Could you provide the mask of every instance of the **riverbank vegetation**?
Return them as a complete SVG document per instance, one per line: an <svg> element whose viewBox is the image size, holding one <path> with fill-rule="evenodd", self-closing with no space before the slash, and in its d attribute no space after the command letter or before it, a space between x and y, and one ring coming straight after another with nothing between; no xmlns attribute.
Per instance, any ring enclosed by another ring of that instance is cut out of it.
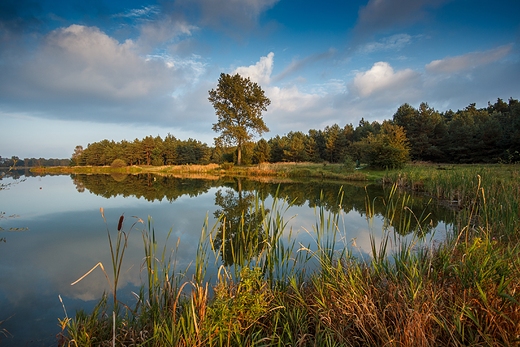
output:
<svg viewBox="0 0 520 347"><path fill-rule="evenodd" d="M356 128L351 124L342 125L334 124L321 129L310 129L307 133L296 131L256 141L245 141L240 143L241 164L297 162L329 163L362 162L374 168L399 168L409 160L442 163L512 163L520 160L520 102L512 98L505 102L500 99L484 108L477 109L473 103L463 110L440 112L423 103L417 109L407 104L400 106L390 120L369 122L362 119ZM163 166L168 165L237 163L238 146L231 147L218 140L213 148L194 139L180 140L169 133L165 138L149 136L141 140L115 142L106 140L75 148L71 160L72 165L109 166L119 158L126 166L141 165Z"/></svg>
<svg viewBox="0 0 520 347"><path fill-rule="evenodd" d="M358 126L334 124L321 129L311 129L306 133L299 131L292 131L282 136L276 134L273 138L241 142L241 164L247 165L266 163L305 162L335 164L349 162L363 162L373 167L384 168L398 168L409 160L456 164L481 163L512 163L520 161L520 104L518 100L511 98L506 102L500 99L484 108L476 108L474 103L461 110L440 112L423 102L417 109L407 104L401 105L390 119L382 122L371 122L361 119ZM212 146L195 139L182 140L169 133L165 138L150 135L142 139L115 141L107 139L74 148L70 159L5 158L0 157L0 167L26 168L56 166L110 166L114 164L128 166L164 166L222 164L233 164L238 162L238 148L217 140Z"/></svg>
<svg viewBox="0 0 520 347"><path fill-rule="evenodd" d="M380 175L381 182L389 187L385 196L367 196L365 201L368 228L374 218L385 218L383 230L372 230L371 255L361 255L354 240L348 240L349 225L345 224L342 209L327 211L321 207L316 209L316 223L307 229L314 239L314 244L302 245L294 243L284 213L291 202L281 196L269 206L258 203L242 214L242 221L255 219L258 223L237 222L236 228L226 223L225 214L214 227L204 223L192 275L187 277L175 265L176 247L182 247L182 240L174 246L157 244L151 221L142 231L144 254L142 288L132 303L117 301L117 269L124 260L122 252L129 230L107 230L114 261L114 276L109 276L113 291L103 298L92 312L79 312L73 317L60 318L62 345L83 346L139 345L146 346L512 346L520 344L520 168L516 165L460 166L425 166L414 165L401 170L384 171ZM428 232L428 213L412 213L408 207L414 198L411 190L431 196L438 203L448 204L458 211L457 219L443 241L437 243ZM206 270L210 262L220 261L224 254L232 257L232 261L222 265L212 281L207 280ZM381 215L375 213L374 204L382 201L386 211ZM229 233L229 242L216 242L216 234ZM341 207L342 191L337 195L337 205Z"/></svg>
<svg viewBox="0 0 520 347"><path fill-rule="evenodd" d="M255 165L236 166L230 163L222 164L190 165L150 166L79 166L37 167L30 170L33 174L121 174L125 175L132 174L152 174L160 176L187 177L185 178L202 177L208 179L217 179L221 177L246 177L253 179L271 178L310 179L323 179L357 181L365 181L373 177L372 172L379 176L379 170L361 171L355 169L355 163L335 164L299 163L266 163Z"/></svg>

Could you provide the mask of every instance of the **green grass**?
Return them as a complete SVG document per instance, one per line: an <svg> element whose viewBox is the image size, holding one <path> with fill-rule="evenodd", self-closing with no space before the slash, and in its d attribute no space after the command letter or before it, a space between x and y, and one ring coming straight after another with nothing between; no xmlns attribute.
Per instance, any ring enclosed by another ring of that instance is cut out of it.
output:
<svg viewBox="0 0 520 347"><path fill-rule="evenodd" d="M511 346L520 345L520 319L519 166L461 166L438 171L436 167L417 165L400 170L384 172L380 177L381 181L392 186L385 197L366 197L368 225L372 226L374 199L382 199L387 210L382 230L373 230L371 258L354 257L356 248L339 242L349 229L343 222L343 213L326 212L323 208L316 209L316 223L307 230L314 240L313 245L296 245L285 218L290 201L276 199L272 206L266 207L259 196L251 212L263 215L261 228L267 236L259 246L247 234L257 229L244 224L235 235L244 249L231 252L236 256L233 265L220 267L216 281L206 281L206 268L223 251L213 242L220 225L211 226L204 222L192 278L187 278L172 267L179 242L170 250L165 244L158 253L152 222L142 231L146 279L136 305L132 308L116 301L114 289L112 305L105 296L92 313L78 312L74 318L61 319L63 346L110 346L114 345L159 346ZM442 243L435 243L430 235L420 231L428 229L427 213L415 215L407 208L413 198L412 190L420 191L460 210L457 224ZM401 218L400 228L415 228L408 238L402 238L407 230L393 231L394 218ZM109 248L116 255L114 269L123 259L117 242ZM342 194L340 190L337 201L341 206ZM125 234L114 240L125 240Z"/></svg>

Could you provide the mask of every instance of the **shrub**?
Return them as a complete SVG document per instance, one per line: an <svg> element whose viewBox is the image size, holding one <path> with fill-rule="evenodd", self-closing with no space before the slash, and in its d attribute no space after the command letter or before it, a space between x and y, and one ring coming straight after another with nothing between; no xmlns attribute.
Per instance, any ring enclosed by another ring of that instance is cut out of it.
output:
<svg viewBox="0 0 520 347"><path fill-rule="evenodd" d="M126 167L127 165L125 161L121 159L116 159L111 163L111 167L116 168Z"/></svg>
<svg viewBox="0 0 520 347"><path fill-rule="evenodd" d="M354 171L357 166L356 160L355 162L352 157L347 155L344 159L343 164L343 168L347 171Z"/></svg>

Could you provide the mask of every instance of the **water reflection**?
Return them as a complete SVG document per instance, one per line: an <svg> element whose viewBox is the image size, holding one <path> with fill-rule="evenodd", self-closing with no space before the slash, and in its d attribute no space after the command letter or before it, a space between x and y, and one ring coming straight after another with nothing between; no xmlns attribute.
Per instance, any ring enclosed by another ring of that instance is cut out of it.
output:
<svg viewBox="0 0 520 347"><path fill-rule="evenodd" d="M199 179L191 179L171 178L164 176L160 176L149 174L140 174L138 175L75 175L71 176L78 192L83 192L87 190L95 194L106 198L110 198L118 196L143 198L148 201L152 202L165 200L169 202L174 201L183 196L195 197L207 192L210 188L222 185L222 181L214 181Z"/></svg>
<svg viewBox="0 0 520 347"><path fill-rule="evenodd" d="M220 222L215 236L214 247L220 251L223 265L229 266L236 262L243 264L248 260L258 255L260 251L260 244L265 240L267 235L262 222L269 212L268 209L253 208L253 204L256 202L254 192L242 191L241 186L241 179L237 179L237 187L238 191L228 188L224 190L220 188L215 194L215 204L220 207L214 213L215 218L220 218Z"/></svg>
<svg viewBox="0 0 520 347"><path fill-rule="evenodd" d="M0 192L0 210L8 215L17 214L18 218L0 220L0 238L5 237L7 242L0 242L0 321L12 317L0 326L16 336L7 340L0 335L1 346L38 345L51 345L55 334L59 332L56 318L65 316L57 294L62 296L69 316L80 308L89 309L110 287L101 271L95 271L75 286L69 285L100 261L108 268L111 263L106 229L116 232L119 216L124 213L127 221L132 215L146 220L147 215L153 217L151 224L155 231L159 248L163 247L170 231L171 249L179 238L181 246L176 250L176 269L188 269L196 254L202 226L207 216L210 227L216 224L216 246L220 248L219 263L208 267L208 275L221 264L230 265L237 251L244 258L254 256L266 235L260 223L263 217L254 206L259 201L269 207L276 198L294 202L285 217L289 219L288 227L293 229L302 245L312 244L313 238L304 230L311 230L316 221L315 208L321 208L332 213L341 212L344 225L343 243L350 246L352 238L356 240L356 252L367 255L370 249L369 235L383 226L383 217L388 210L387 191L378 185L350 185L331 182L288 182L266 183L243 179L221 178L212 180L171 178L147 175L87 175L26 177L27 181ZM408 206L404 212L396 210L389 226L399 231L408 223L418 225L417 220L425 219L421 225L429 229L452 223L454 215L441 207L428 203L428 198L418 197L413 199L397 201ZM129 245L123 264L118 295L122 300L132 300L131 291L135 291L143 282L141 268L144 253L140 231L148 228L145 222L130 232ZM376 215L375 225L368 226L366 215ZM11 233L6 230L21 227L28 228L25 232ZM102 220L99 207L104 207L107 224ZM428 218L410 218L421 216L426 209L429 213ZM3 182L11 182L5 177Z"/></svg>
<svg viewBox="0 0 520 347"><path fill-rule="evenodd" d="M397 198L394 204L401 204L401 208L392 209L393 216L384 215L389 211L388 201L384 198L392 187L385 188L375 184L361 184L311 181L274 183L268 183L251 180L227 178L209 180L172 178L147 174L143 175L126 175L116 179L112 176L102 175L76 175L72 177L78 191L88 191L106 198L110 198L118 196L143 198L148 201L174 201L183 196L196 197L207 192L212 188L227 187L238 193L239 203L233 209L242 211L246 210L252 200L250 196L256 194L264 199L268 197L285 198L293 202L293 206L324 207L326 211L334 213L356 211L362 216L369 214L387 218L396 231L416 230L420 221L428 220L428 230L435 229L440 221L451 224L455 215L443 207L432 203L428 197L420 196L407 197L401 192L396 192ZM216 193L215 200L217 205L224 207L219 203L230 203ZM405 229L404 224L412 226ZM342 197L337 195L342 191Z"/></svg>
<svg viewBox="0 0 520 347"><path fill-rule="evenodd" d="M388 227L403 235L412 231L424 234L436 229L440 223L449 224L453 223L454 214L423 196L411 196L402 192L395 191L392 199L388 199L391 187L384 188L375 184L341 184L337 182L309 181L268 183L251 180L233 178L205 179L183 179L146 174L138 175L105 176L101 175L78 175L72 177L78 191L87 190L106 198L121 196L125 197L134 196L151 202L164 200L172 202L184 196L196 197L206 193L213 188L218 188L215 193L215 205L220 208L214 212L215 218L222 217L224 222L220 225L215 244L221 248L223 265L231 265L232 254L243 256L248 253L251 258L258 249L257 245L265 238L265 233L261 228L262 215L251 207L258 197L261 203L265 203L266 199L286 198L294 207L305 206L312 209L321 208L330 213L348 213L353 212L362 217L380 217Z"/></svg>

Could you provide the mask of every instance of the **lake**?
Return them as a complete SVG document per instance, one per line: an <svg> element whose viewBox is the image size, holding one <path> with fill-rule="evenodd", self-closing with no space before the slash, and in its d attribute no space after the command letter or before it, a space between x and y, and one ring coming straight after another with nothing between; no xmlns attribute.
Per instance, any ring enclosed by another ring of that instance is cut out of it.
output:
<svg viewBox="0 0 520 347"><path fill-rule="evenodd" d="M370 234L379 242L385 228L401 230L400 221L394 221L390 226L384 223L385 199L389 190L375 184L350 184L334 182L282 182L268 183L243 179L223 178L172 178L149 175L76 175L22 176L16 178L4 177L0 182L4 188L0 192L0 346L57 346L56 336L60 331L57 318L72 317L79 308L89 311L110 288L103 272L97 268L75 285L70 285L100 262L110 275L111 261L107 232L116 234L120 217L124 216L122 228L129 236L118 286L118 299L125 302L135 301L131 291L137 292L146 279L146 274L141 271L144 256L142 232L154 228L159 249L166 248L175 252L176 268L180 273L186 271L189 279L205 220L211 229L218 221L218 215L225 214L228 221L234 220L258 200L269 208L277 201L288 224L286 232L296 238L297 243L311 248L315 241L313 234L320 208L328 213L340 213L337 244L366 259L370 259ZM406 203L419 219L424 219L422 231L428 231L428 237L441 240L455 219L453 212L430 202L427 197L415 197ZM210 281L219 265L233 262L225 254L217 254L209 264L207 273ZM367 218L367 200L374 213L374 218ZM104 219L99 208L103 208Z"/></svg>

